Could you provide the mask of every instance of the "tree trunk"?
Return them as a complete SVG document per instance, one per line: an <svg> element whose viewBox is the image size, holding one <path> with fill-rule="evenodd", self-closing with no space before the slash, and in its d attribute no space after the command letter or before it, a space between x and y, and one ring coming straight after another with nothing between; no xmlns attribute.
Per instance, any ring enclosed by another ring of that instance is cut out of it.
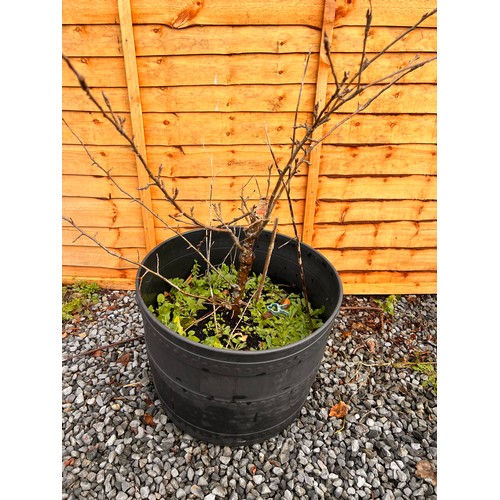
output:
<svg viewBox="0 0 500 500"><path fill-rule="evenodd" d="M236 284L232 292L231 299L232 311L233 317L237 317L241 310L243 303L243 298L246 286L255 258L254 250L257 240L266 224L264 220L259 220L249 225L244 231L245 235L241 243L241 248L239 256L239 264L237 280Z"/></svg>

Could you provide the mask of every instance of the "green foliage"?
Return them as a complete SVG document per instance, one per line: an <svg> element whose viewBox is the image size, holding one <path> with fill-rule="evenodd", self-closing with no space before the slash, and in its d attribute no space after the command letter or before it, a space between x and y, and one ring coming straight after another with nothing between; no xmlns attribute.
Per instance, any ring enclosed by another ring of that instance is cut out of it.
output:
<svg viewBox="0 0 500 500"><path fill-rule="evenodd" d="M381 307L384 312L389 314L393 316L395 313L395 307L396 303L400 300L401 296L399 295L390 295L385 298L385 300L377 300L376 298L375 302Z"/></svg>
<svg viewBox="0 0 500 500"><path fill-rule="evenodd" d="M98 293L101 287L94 282L81 281L72 285L64 286L62 288L62 322L72 320L76 314L81 314L87 317L91 317L90 305L98 302L99 297Z"/></svg>
<svg viewBox="0 0 500 500"><path fill-rule="evenodd" d="M417 371L427 376L427 379L421 384L425 387L429 387L434 390L435 393L437 393L437 372L434 364L429 362L418 362L412 365L413 370Z"/></svg>
<svg viewBox="0 0 500 500"><path fill-rule="evenodd" d="M321 315L324 308L311 311L311 322L306 315L304 298L297 293L289 293L266 277L264 287L259 301L255 302L252 298L258 287L261 277L254 274L248 278L245 294L249 307L243 309L239 318L232 318L229 309L229 299L232 287L237 281L237 271L234 266L223 264L216 270L200 274L200 266L195 262L189 279L175 278L171 280L181 291L172 289L168 292L157 294L157 305L149 307L150 312L169 328L192 341L219 348L257 350L269 349L284 346L304 338L322 325ZM285 304L284 311L274 316L268 310L268 305L273 304Z"/></svg>
<svg viewBox="0 0 500 500"><path fill-rule="evenodd" d="M421 359L419 354L416 354L416 360L411 362L407 361L400 363L393 364L397 368L410 368L417 372L421 373L426 377L422 384L423 387L428 387L432 389L437 394L437 372L436 367L434 362L428 361L424 361Z"/></svg>

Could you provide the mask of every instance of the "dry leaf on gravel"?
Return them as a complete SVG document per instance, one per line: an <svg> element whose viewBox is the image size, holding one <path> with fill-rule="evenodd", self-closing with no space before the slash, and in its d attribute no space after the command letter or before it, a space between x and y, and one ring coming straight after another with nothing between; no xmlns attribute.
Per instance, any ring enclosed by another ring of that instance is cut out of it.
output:
<svg viewBox="0 0 500 500"><path fill-rule="evenodd" d="M369 350L371 354L376 354L376 342L372 339L370 338L366 340L365 343Z"/></svg>
<svg viewBox="0 0 500 500"><path fill-rule="evenodd" d="M144 415L144 420L147 425L154 427L155 425L154 418L151 414L147 413L145 414Z"/></svg>
<svg viewBox="0 0 500 500"><path fill-rule="evenodd" d="M342 401L340 401L340 402L330 408L329 415L331 417L339 418L339 419L343 418L347 415L349 407Z"/></svg>
<svg viewBox="0 0 500 500"><path fill-rule="evenodd" d="M426 460L420 460L416 465L416 475L423 479L430 479L434 487L437 483L437 476L436 472L434 468L430 462Z"/></svg>
<svg viewBox="0 0 500 500"><path fill-rule="evenodd" d="M130 361L130 353L126 353L124 354L115 361L122 364L124 364L122 365L126 367Z"/></svg>

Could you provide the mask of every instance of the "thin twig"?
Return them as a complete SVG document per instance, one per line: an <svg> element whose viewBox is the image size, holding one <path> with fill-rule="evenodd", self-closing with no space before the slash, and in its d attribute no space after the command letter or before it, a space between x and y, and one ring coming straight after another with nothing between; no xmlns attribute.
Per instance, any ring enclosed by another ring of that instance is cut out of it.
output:
<svg viewBox="0 0 500 500"><path fill-rule="evenodd" d="M176 290L186 295L196 298L201 298L206 300L206 297L199 296L194 294L191 294L182 289L169 279L161 274L157 271L155 271L138 261L135 261L113 251L107 247L80 227L70 218L63 216L62 215L62 219L69 223L76 229L84 236L88 238L105 251L109 254L117 258L129 263L133 265L141 268L148 273L150 273L166 282L169 285Z"/></svg>
<svg viewBox="0 0 500 500"><path fill-rule="evenodd" d="M116 130L125 140L129 145L152 181L161 192L165 198L177 211L194 225L209 230L214 231L227 232L227 229L215 226L208 226L200 221L192 214L186 213L176 199L177 195L176 189L172 195L167 191L162 180L159 175L155 175L136 145L133 137L130 137L124 128L124 119L115 115L111 108L109 101L105 97L105 101L109 111L105 110L93 94L86 82L84 77L75 69L68 57L63 54L63 59L77 78L81 87L100 112L104 118L110 122Z"/></svg>
<svg viewBox="0 0 500 500"><path fill-rule="evenodd" d="M312 318L309 301L307 285L302 256L301 241L294 213L290 190L290 186L291 178L284 187L286 192L290 215L291 215L292 223L294 234L297 244L297 255L298 267L301 281L302 293L304 300L306 316L308 321L308 325L312 330Z"/></svg>
<svg viewBox="0 0 500 500"><path fill-rule="evenodd" d="M63 361L64 362L75 358L80 357L94 353L101 350L105 350L110 348L144 338L144 334L139 334L139 335L119 341L104 345L98 346L94 348L66 357Z"/></svg>
<svg viewBox="0 0 500 500"><path fill-rule="evenodd" d="M88 148L63 118L63 122L80 143L93 165L102 171L111 182L115 185L117 189L133 202L138 204L168 229L170 230L178 236L192 249L197 252L198 256L206 263L208 267L216 272L221 278L226 279L203 253L190 242L178 229L173 227L149 207L140 199L135 197L130 193L121 187L120 185L110 173L110 170L106 170L95 158L90 152ZM229 228L221 218L221 226L227 227L227 231L233 238L235 245L239 245L238 239L234 237L234 233ZM76 229L80 230L81 229L70 220L72 219L63 218L72 224ZM81 232L81 234L73 241L75 241L82 236L89 236ZM173 216L170 217L179 222L185 222ZM99 245L103 249L103 245ZM96 239L93 240L97 243Z"/></svg>
<svg viewBox="0 0 500 500"><path fill-rule="evenodd" d="M383 55L389 51L389 49L411 32L415 30L422 23L437 12L437 7L431 11L423 15L419 21L410 27L393 40L380 51L359 70L363 72L372 64ZM350 82L351 83L357 80L358 76L357 72L352 78Z"/></svg>
<svg viewBox="0 0 500 500"><path fill-rule="evenodd" d="M268 247L265 261L263 270L261 276L260 282L254 297L254 302L258 302L262 293L270 262L272 253L274 249L275 240L277 231L278 223L278 218L275 218L273 228L271 235L270 242Z"/></svg>
<svg viewBox="0 0 500 500"><path fill-rule="evenodd" d="M383 309L379 307L371 306L341 306L341 309L352 310L368 310L383 311Z"/></svg>
<svg viewBox="0 0 500 500"><path fill-rule="evenodd" d="M295 143L295 139L297 127L298 116L301 99L302 94L305 83L306 76L312 51L312 49L310 49L306 57L304 64L304 68L303 72L296 105L294 116L293 132L292 139L292 145L296 144Z"/></svg>
<svg viewBox="0 0 500 500"><path fill-rule="evenodd" d="M364 69L366 50L366 46L372 19L372 11L371 0L370 1L370 6L367 10L366 15L366 21L363 42L363 46L362 50L360 63L359 65L360 69L358 73L358 80L357 87L359 91L361 84L361 75Z"/></svg>

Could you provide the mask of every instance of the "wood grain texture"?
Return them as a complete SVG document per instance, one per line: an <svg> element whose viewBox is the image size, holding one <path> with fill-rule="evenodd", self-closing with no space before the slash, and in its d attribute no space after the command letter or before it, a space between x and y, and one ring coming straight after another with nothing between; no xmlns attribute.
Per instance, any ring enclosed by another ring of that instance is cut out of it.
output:
<svg viewBox="0 0 500 500"><path fill-rule="evenodd" d="M312 242L313 247L321 249L326 248L344 249L354 248L436 248L437 224L433 221L418 222L410 221L398 221L396 222L374 222L347 224L316 224Z"/></svg>
<svg viewBox="0 0 500 500"><path fill-rule="evenodd" d="M328 95L328 82L332 77L332 73L330 65L330 54L331 50L336 9L336 0L325 0L321 35L319 43L318 66L316 80L316 88L314 102L314 109L321 110L325 107ZM304 212L303 217L303 228L300 237L303 242L311 245L314 226L315 207L317 202L317 197L320 165L321 159L321 150L324 144L320 140L325 134L328 129L328 124L324 124L320 127L315 129L311 137L311 141L319 141L309 156L308 165Z"/></svg>
<svg viewBox="0 0 500 500"><path fill-rule="evenodd" d="M254 175L266 175L271 159L267 146L263 145L213 146L147 146L150 166L156 173L160 164L163 168L163 175L170 177L187 177L221 175L228 175L246 177ZM406 145L350 146L325 145L322 150L321 175L334 176L423 175L437 175L437 149L435 144L407 144ZM89 147L90 152L104 169L111 169L111 174L118 176L135 176L135 159L133 153L125 147L98 145ZM80 145L62 145L63 174L102 175L101 171L92 165L86 153ZM280 165L285 161L289 147L274 145L275 154Z"/></svg>
<svg viewBox="0 0 500 500"><path fill-rule="evenodd" d="M400 177L395 176L385 177L342 177L330 178L322 176L319 183L318 198L324 200L436 200L436 177L432 176L413 175ZM212 192L212 200L238 200L243 192L245 198L257 200L266 189L267 177L257 177L247 185L242 177L220 176L213 180L209 177L175 178L164 178L165 187L169 190L178 190L178 200L207 200ZM125 195L111 180L104 176L92 176L68 175L63 177L62 188L62 196L75 197L95 197L103 200L126 199ZM305 191L307 179L305 176L297 176L292 181L292 199L305 199ZM123 177L118 182L120 188L138 198L140 191L136 178L131 177ZM163 199L163 195L156 186L151 186L151 197L156 200Z"/></svg>
<svg viewBox="0 0 500 500"><path fill-rule="evenodd" d="M141 87L160 87L179 86L264 84L269 85L299 84L302 79L304 62L306 54L297 54L246 54L224 55L164 56L138 58L137 63ZM86 77L88 85L92 87L126 87L126 80L123 59L118 57L103 58L93 57L70 58L76 69ZM378 80L408 65L418 54L413 51L408 53L390 53L380 59L366 70L362 83ZM432 62L402 78L399 83L436 83L437 79L436 63ZM338 71L355 72L359 66L359 55L354 53L336 53L331 56ZM305 80L308 84L315 83L318 60L317 54L312 54ZM78 86L78 82L64 64L62 70L62 78L63 86ZM433 58L432 53L421 58Z"/></svg>
<svg viewBox="0 0 500 500"><path fill-rule="evenodd" d="M268 26L195 26L183 31L164 25L146 25L140 24L133 27L137 56L155 56L220 55L262 53L276 54L318 52L320 41L318 30L307 26ZM103 25L77 24L62 26L63 52L70 57L122 57L119 25ZM406 52L435 53L437 49L436 28L422 28L414 31L389 50L392 52ZM359 26L338 26L333 36L335 52L359 52L364 28ZM383 49L397 36L404 31L404 28L383 26L371 28L367 44L368 52L375 52Z"/></svg>
<svg viewBox="0 0 500 500"><path fill-rule="evenodd" d="M132 17L130 4L130 0L118 0L118 7L120 19L121 39L121 44L124 57L130 115L132 131L132 135L138 154L136 157L136 165L138 182L140 186L145 185L149 182L149 176L147 172L144 168L139 156L140 155L147 164L147 156L142 107L140 90L137 71L135 44L132 23ZM152 205L150 191L148 190L142 190L138 193L138 197L141 201L141 210L146 248L148 251L156 246L156 241L154 231L154 220L151 214Z"/></svg>
<svg viewBox="0 0 500 500"><path fill-rule="evenodd" d="M252 85L194 86L145 87L141 89L142 106L144 113L173 112L209 112L216 111L224 113L247 112L295 112L299 90L297 85L274 85L270 86ZM431 114L435 113L437 104L437 89L435 84L404 84L395 86L381 95L364 113L382 113ZM69 111L95 111L95 107L77 87L64 87L62 92L63 108ZM124 88L100 88L94 89L97 95L105 94L113 105L114 112L129 112L127 90ZM314 106L315 87L312 83L303 88L299 110L305 112L309 111ZM363 92L363 98L368 99L382 87L376 86ZM344 112L354 112L358 102L349 102L343 108ZM332 87L329 83L327 95L330 95Z"/></svg>
<svg viewBox="0 0 500 500"><path fill-rule="evenodd" d="M136 24L162 24L179 28L200 25L302 25L320 28L324 0L308 0L306 6L303 0L242 0L238 2L228 2L224 0L203 0L199 9L193 7L193 0L184 0L177 2L166 0L144 0L133 5L133 19ZM421 0L417 2L410 0L372 0L374 15L374 26L410 26L423 15L435 7L435 0ZM116 3L108 0L94 0L90 3L77 0L64 0L62 7L62 24L113 24L117 22L118 14ZM338 0L337 25L364 26L367 2L360 0ZM426 22L426 26L436 26L436 18L431 18Z"/></svg>
<svg viewBox="0 0 500 500"><path fill-rule="evenodd" d="M149 145L167 146L188 145L266 145L266 127L271 144L288 145L291 136L294 118L292 113L254 113L152 113L143 115L146 140ZM330 136L325 139L324 144L408 144L412 143L435 144L437 139L437 115L380 115L360 114L335 130ZM80 138L89 145L126 145L125 139L117 133L115 129L97 113L68 111L63 113L65 120ZM68 129L63 127L63 143L77 145L78 141ZM129 113L122 113L128 133L132 133ZM299 113L299 123L304 123L310 119L308 114ZM339 113L336 118L340 122L349 115Z"/></svg>
<svg viewBox="0 0 500 500"><path fill-rule="evenodd" d="M309 119L320 88L327 97L332 91L332 82L321 77L321 35L325 22L325 0L242 0L234 4L223 0L140 0L96 0L90 3L68 0L63 3L62 49L103 103L102 92L108 97L115 111L125 118L125 130L139 138L137 122L143 122L144 140L140 145L154 173L160 168L168 189L179 188L179 198L203 220L209 221L215 210L205 199L215 177L213 203L219 204L226 219L240 215L241 186L252 203L264 188L271 158L266 142L266 126L279 166L287 160L294 111L307 52L312 51L299 111L301 121ZM338 268L346 294L435 293L437 240L437 65L434 61L404 78L380 97L372 106L329 136L318 152L312 170L304 165L294 184L292 205L300 231L305 221L311 232L311 242ZM140 259L146 252L145 234L152 234L157 242L173 235L158 219L145 231L141 207L122 194L92 161L68 128L62 127L62 212L127 258ZM135 197L150 193L152 210L184 231L190 227L173 219L175 211L162 200L157 189L138 191L147 181L139 178L136 157L80 90L76 77L62 64L62 106L64 119L86 144L92 157ZM133 289L136 271L134 266L110 256L63 221L63 283L85 278L110 288ZM373 20L367 41L368 58L435 7L434 0L372 0ZM367 0L336 0L332 42L334 64L339 73L356 71L359 63ZM437 55L436 16L399 42L365 73L363 82L374 81L404 66L416 56L423 60ZM291 217L284 199L276 208L280 232L292 236ZM306 204L306 179L313 173L318 175L314 195ZM120 22L119 5L130 5L129 20ZM346 104L339 119L354 111L357 102ZM378 90L366 90L360 102ZM131 80L130 68L137 69Z"/></svg>

